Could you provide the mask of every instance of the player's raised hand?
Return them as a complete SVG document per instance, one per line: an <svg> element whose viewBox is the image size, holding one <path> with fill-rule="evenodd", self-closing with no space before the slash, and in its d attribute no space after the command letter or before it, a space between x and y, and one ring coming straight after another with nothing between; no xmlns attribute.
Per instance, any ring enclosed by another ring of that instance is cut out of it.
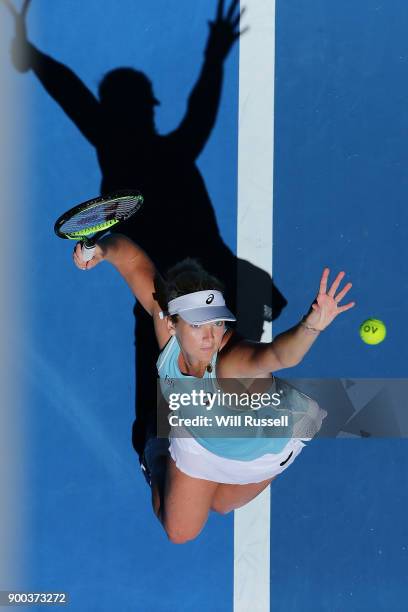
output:
<svg viewBox="0 0 408 612"><path fill-rule="evenodd" d="M232 0L229 8L225 11L225 0L218 0L216 15L214 21L209 21L210 31L206 49L206 57L218 60L224 60L235 42L248 28L244 28L241 32L239 28L241 18L246 8L239 11L239 0Z"/></svg>
<svg viewBox="0 0 408 612"><path fill-rule="evenodd" d="M18 12L11 0L2 0L13 16L15 23L15 35L11 47L11 55L14 67L20 72L25 72L30 69L29 46L27 38L26 21L26 17L31 0L24 0L20 13Z"/></svg>
<svg viewBox="0 0 408 612"><path fill-rule="evenodd" d="M329 268L324 268L320 281L319 292L313 304L309 313L305 319L306 325L318 330L324 330L339 314L348 310L354 306L356 302L350 302L341 306L339 304L352 287L352 283L348 282L339 292L338 290L346 272L339 272L328 291L327 289L328 279L330 271Z"/></svg>
<svg viewBox="0 0 408 612"><path fill-rule="evenodd" d="M95 246L95 251L92 259L88 261L84 261L82 257L82 243L78 242L75 247L73 253L73 259L74 263L79 269L83 270L87 270L91 269L100 263L104 258L103 251L101 247L98 243Z"/></svg>

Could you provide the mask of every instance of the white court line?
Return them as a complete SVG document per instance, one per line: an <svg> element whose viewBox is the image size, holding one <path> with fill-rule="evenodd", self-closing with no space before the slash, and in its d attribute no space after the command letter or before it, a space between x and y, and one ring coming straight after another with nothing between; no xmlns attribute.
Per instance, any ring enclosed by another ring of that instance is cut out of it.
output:
<svg viewBox="0 0 408 612"><path fill-rule="evenodd" d="M244 0L241 4L247 7L245 21L251 28L240 40L239 71L239 109L237 251L238 257L248 260L272 275L272 231L273 185L274 117L275 19L275 0ZM246 506L236 511L234 516L234 612L270 612L270 487ZM272 325L265 324L262 341L270 341L272 337Z"/></svg>

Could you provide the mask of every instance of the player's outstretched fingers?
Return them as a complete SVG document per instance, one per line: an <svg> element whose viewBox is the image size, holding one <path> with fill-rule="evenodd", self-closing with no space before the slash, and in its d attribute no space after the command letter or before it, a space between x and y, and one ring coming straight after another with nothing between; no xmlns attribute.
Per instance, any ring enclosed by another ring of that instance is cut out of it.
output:
<svg viewBox="0 0 408 612"><path fill-rule="evenodd" d="M319 291L319 295L324 294L326 294L327 290L327 286L328 278L330 271L328 267L325 267L322 274L320 282Z"/></svg>
<svg viewBox="0 0 408 612"><path fill-rule="evenodd" d="M339 272L331 286L328 292L327 292L330 297L334 297L337 290L341 282L345 275L345 271L340 271L342 272Z"/></svg>
<svg viewBox="0 0 408 612"><path fill-rule="evenodd" d="M346 311L352 308L357 304L353 301L354 302L350 302L347 304L338 308L338 313L341 313Z"/></svg>
<svg viewBox="0 0 408 612"><path fill-rule="evenodd" d="M338 304L345 296L351 288L352 287L352 283L350 282L348 282L345 286L338 294L335 298L336 303Z"/></svg>

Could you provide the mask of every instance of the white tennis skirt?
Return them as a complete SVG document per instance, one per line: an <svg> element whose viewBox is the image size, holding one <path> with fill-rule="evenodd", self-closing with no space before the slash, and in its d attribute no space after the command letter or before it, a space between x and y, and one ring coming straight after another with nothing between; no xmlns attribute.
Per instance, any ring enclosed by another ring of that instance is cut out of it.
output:
<svg viewBox="0 0 408 612"><path fill-rule="evenodd" d="M211 452L198 443L194 437L170 437L169 452L179 470L192 477L227 484L242 484L257 483L272 478L281 473L289 467L300 453L305 445L299 438L290 439L282 451L278 454L266 454L256 459L249 461L240 461L221 457Z"/></svg>

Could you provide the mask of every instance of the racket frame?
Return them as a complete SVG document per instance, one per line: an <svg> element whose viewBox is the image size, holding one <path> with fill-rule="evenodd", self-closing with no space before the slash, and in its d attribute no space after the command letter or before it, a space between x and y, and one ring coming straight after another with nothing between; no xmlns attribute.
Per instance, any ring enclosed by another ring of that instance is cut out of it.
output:
<svg viewBox="0 0 408 612"><path fill-rule="evenodd" d="M86 201L70 209L61 215L54 224L54 232L59 238L74 240L82 242L82 254L84 261L88 261L92 259L97 241L113 227L127 220L139 210L144 200L140 192L135 190L123 190L93 198ZM108 221L94 225L82 231L78 231L65 233L60 229L64 223L77 214L86 210L90 210L102 203L127 198L135 198L138 204L128 213L117 219L112 219ZM97 228L102 227L102 229Z"/></svg>

